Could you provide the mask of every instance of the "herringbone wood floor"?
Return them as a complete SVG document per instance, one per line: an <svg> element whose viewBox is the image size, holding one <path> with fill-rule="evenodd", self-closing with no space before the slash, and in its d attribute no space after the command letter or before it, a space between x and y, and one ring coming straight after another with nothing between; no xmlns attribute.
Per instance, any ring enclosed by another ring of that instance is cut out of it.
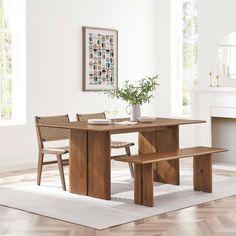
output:
<svg viewBox="0 0 236 236"><path fill-rule="evenodd" d="M82 235L87 236L131 236L135 235L140 236L169 236L176 235L180 236L211 235L232 235L236 236L236 196L231 197L211 202L169 213L156 216L126 224L99 231L86 227L65 222L6 207L0 205L0 235L25 236L78 236ZM28 170L26 171L22 171L0 174L0 185L29 182L35 181L35 170ZM43 181L50 183L53 179L58 178L57 168L48 167L50 168L45 168L43 175ZM230 171L215 170L214 173L232 176L236 176L236 172Z"/></svg>

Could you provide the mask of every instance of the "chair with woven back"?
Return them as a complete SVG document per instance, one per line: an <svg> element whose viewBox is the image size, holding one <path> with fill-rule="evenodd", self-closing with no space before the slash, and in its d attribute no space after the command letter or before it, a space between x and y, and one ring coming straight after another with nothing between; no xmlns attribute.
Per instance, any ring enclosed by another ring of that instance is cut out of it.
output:
<svg viewBox="0 0 236 236"><path fill-rule="evenodd" d="M131 142L115 141L112 140L111 143L111 149L120 149L124 148L125 150L126 155L129 156L131 155L130 147L134 145L135 144ZM92 113L88 114L76 114L77 121L87 121L89 119L106 119L106 114L104 113ZM132 178L134 178L134 172L132 163L128 163L129 165L130 173ZM115 156L110 157L113 159L114 159L117 157Z"/></svg>
<svg viewBox="0 0 236 236"><path fill-rule="evenodd" d="M60 141L65 140L69 140L69 136L70 136L69 130L56 128L38 126L38 124L58 124L62 123L69 122L69 118L67 114L63 116L54 116L40 117L36 116L35 119L36 128L39 151L38 158L37 184L40 185L41 181L42 171L43 165L58 164L59 171L62 187L65 192L66 188L63 165L64 166L69 165L69 159L62 159L62 155L69 153L69 148L68 146L58 147L46 147L43 145L47 142ZM56 156L56 160L50 161L44 161L44 155L54 155Z"/></svg>

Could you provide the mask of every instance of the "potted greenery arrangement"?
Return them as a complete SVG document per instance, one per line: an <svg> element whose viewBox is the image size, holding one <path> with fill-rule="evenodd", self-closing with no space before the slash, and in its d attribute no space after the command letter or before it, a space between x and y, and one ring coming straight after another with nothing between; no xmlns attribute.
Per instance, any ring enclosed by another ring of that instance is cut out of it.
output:
<svg viewBox="0 0 236 236"><path fill-rule="evenodd" d="M113 98L115 97L122 100L126 101L129 105L127 108L130 106L130 113L129 113L131 116L130 120L132 121L136 121L139 119L137 118L141 116L140 108L142 104L151 102L150 101L152 97L153 99L153 92L156 88L157 85L159 85L157 81L158 77L158 75L152 77L148 77L144 79L139 80L137 86L134 85L129 83L129 81L125 81L124 86L121 88L110 90L105 91L106 94Z"/></svg>

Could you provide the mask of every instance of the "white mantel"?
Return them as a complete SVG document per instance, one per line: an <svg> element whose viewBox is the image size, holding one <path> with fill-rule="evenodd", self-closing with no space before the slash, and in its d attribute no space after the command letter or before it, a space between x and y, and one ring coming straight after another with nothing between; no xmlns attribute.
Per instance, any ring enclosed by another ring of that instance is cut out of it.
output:
<svg viewBox="0 0 236 236"><path fill-rule="evenodd" d="M219 117L232 118L236 118L236 87L210 87L201 89L198 88L193 91L194 109L193 117L197 117L200 115L208 118L211 117Z"/></svg>
<svg viewBox="0 0 236 236"><path fill-rule="evenodd" d="M193 90L193 118L206 120L206 124L198 127L196 131L196 141L198 145L212 145L212 117L227 118L236 118L236 87L209 87L207 88L197 88ZM236 132L235 135L236 138ZM236 164L236 158L235 161Z"/></svg>

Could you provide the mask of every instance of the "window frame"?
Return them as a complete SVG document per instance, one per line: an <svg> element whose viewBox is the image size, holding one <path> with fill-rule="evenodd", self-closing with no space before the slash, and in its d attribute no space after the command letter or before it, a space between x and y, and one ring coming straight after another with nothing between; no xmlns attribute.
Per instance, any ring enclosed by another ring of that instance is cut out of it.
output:
<svg viewBox="0 0 236 236"><path fill-rule="evenodd" d="M26 123L26 0L11 0L13 5L12 10L11 17L12 23L12 28L9 30L8 28L6 31L10 32L12 36L12 65L11 97L12 101L11 108L11 119L9 120L0 119L0 126L22 125Z"/></svg>

